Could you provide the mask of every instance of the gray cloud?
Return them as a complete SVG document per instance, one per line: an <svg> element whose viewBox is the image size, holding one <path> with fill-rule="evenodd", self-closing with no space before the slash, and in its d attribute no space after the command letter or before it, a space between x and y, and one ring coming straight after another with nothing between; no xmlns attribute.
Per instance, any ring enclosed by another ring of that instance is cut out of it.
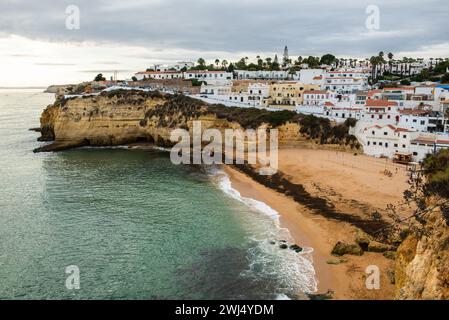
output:
<svg viewBox="0 0 449 320"><path fill-rule="evenodd" d="M71 63L60 63L44 62L37 62L39 63L35 63L35 65L46 66L74 66L77 64Z"/></svg>
<svg viewBox="0 0 449 320"><path fill-rule="evenodd" d="M121 73L126 73L133 72L133 70L115 69L99 69L97 70L81 70L78 72L87 73L112 73L116 72Z"/></svg>
<svg viewBox="0 0 449 320"><path fill-rule="evenodd" d="M292 0L263 1L253 0L181 0L127 1L111 0L107 1L69 0L57 1L45 0L37 1L11 0L0 3L0 35L16 34L28 37L56 41L93 41L142 46L153 48L173 48L199 51L248 52L281 52L284 45L288 45L292 54L320 54L331 52L340 55L371 55L380 51L418 51L421 46L430 46L449 42L449 4L447 0L410 0L406 2L397 0L374 0L314 1ZM372 3L379 7L381 22L379 31L369 32L365 27L365 8ZM81 30L69 30L65 29L66 5L78 5L81 13Z"/></svg>

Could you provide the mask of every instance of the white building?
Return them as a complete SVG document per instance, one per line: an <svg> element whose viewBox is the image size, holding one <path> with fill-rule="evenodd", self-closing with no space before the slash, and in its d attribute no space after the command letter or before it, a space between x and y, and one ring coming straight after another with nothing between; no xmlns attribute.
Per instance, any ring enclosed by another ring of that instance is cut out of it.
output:
<svg viewBox="0 0 449 320"><path fill-rule="evenodd" d="M372 156L392 158L396 153L410 153L410 141L414 139L419 135L418 133L404 128L400 128L392 125L387 125L383 126L377 125L367 127L359 137L363 140L362 142L364 153Z"/></svg>
<svg viewBox="0 0 449 320"><path fill-rule="evenodd" d="M293 77L294 79L306 84L321 84L321 83L326 71L323 69L301 69L300 71L296 73Z"/></svg>
<svg viewBox="0 0 449 320"><path fill-rule="evenodd" d="M381 126L376 125L365 128L357 137L363 146L364 153L372 156L393 158L397 154L406 154L411 156L412 161L417 162L421 161L429 154L436 152L441 149L449 148L449 136L445 135L423 134L416 131L389 125Z"/></svg>
<svg viewBox="0 0 449 320"><path fill-rule="evenodd" d="M375 124L381 125L385 125L390 124L395 125L399 122L400 118L397 102L393 101L372 99L367 99L364 110L362 116L363 121Z"/></svg>
<svg viewBox="0 0 449 320"><path fill-rule="evenodd" d="M414 161L419 162L423 160L428 154L432 154L439 151L441 149L445 149L449 148L449 136L427 135L421 135L411 141L410 146L410 153L412 153Z"/></svg>
<svg viewBox="0 0 449 320"><path fill-rule="evenodd" d="M430 132L428 133L444 132L446 119L444 118L442 113L435 111L419 109L405 109L399 111L400 115L400 120L398 126L421 132Z"/></svg>
<svg viewBox="0 0 449 320"><path fill-rule="evenodd" d="M287 71L266 71L262 70L258 71L236 70L237 79L239 80L252 79L277 80L283 80L287 79L289 75Z"/></svg>
<svg viewBox="0 0 449 320"><path fill-rule="evenodd" d="M261 107L265 106L266 99L270 96L270 85L265 83L249 83L247 89L236 92L232 91L232 82L228 83L223 85L217 84L203 84L201 87L201 96L217 102L227 103L225 105L232 105L244 107Z"/></svg>
<svg viewBox="0 0 449 320"><path fill-rule="evenodd" d="M368 77L366 73L362 71L328 71L324 76L322 86L321 84L323 90L330 90L335 91L338 93L355 93L367 89Z"/></svg>
<svg viewBox="0 0 449 320"><path fill-rule="evenodd" d="M349 118L353 118L359 120L362 118L363 113L363 109L352 105L343 103L339 103L335 104L330 102L326 102L324 108L324 115L329 118L338 122L343 122Z"/></svg>
<svg viewBox="0 0 449 320"><path fill-rule="evenodd" d="M336 96L337 96L335 92L328 90L305 90L303 94L304 99L303 104L306 105L311 106L315 106L324 105L326 101L327 102L336 102L337 100Z"/></svg>
<svg viewBox="0 0 449 320"><path fill-rule="evenodd" d="M137 80L150 79L166 80L167 79L181 79L183 78L183 74L182 72L174 71L145 71L143 72L139 72L134 75L135 76Z"/></svg>
<svg viewBox="0 0 449 320"><path fill-rule="evenodd" d="M189 80L196 79L200 81L204 81L208 83L209 84L216 84L220 83L223 84L233 79L233 75L231 72L221 71L196 70L190 70L192 71L187 71L183 73L185 79Z"/></svg>

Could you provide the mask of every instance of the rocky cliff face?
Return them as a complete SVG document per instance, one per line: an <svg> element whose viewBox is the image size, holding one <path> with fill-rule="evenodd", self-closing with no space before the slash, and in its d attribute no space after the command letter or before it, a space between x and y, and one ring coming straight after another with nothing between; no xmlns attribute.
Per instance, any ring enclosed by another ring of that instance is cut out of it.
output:
<svg viewBox="0 0 449 320"><path fill-rule="evenodd" d="M395 273L396 283L396 298L401 299L449 299L449 229L439 210L431 213L421 236L409 235L398 249L397 254Z"/></svg>
<svg viewBox="0 0 449 320"><path fill-rule="evenodd" d="M223 130L227 128L236 128L243 129L249 127L256 128L263 125L269 125L271 121L278 128L281 141L299 140L303 139L299 133L299 124L269 118L264 112L260 111L238 111L228 108L229 112L224 113L221 107L208 105L198 100L180 96L176 96L154 92L146 92L130 90L119 90L111 92L105 92L99 95L64 99L60 99L45 109L41 117L41 134L40 141L53 141L53 143L34 150L37 151L56 151L85 145L100 146L110 146L142 141L152 142L160 146L169 146L173 144L170 140L170 132L177 128L191 129L193 120L201 120L203 129L211 127Z"/></svg>

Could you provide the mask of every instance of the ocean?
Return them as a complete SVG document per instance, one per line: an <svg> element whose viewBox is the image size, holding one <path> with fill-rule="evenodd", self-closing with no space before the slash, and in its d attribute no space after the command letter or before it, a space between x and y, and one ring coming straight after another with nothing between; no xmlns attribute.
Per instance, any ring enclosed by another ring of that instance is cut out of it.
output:
<svg viewBox="0 0 449 320"><path fill-rule="evenodd" d="M54 95L35 90L1 89L0 97L0 299L307 299L306 293L313 293L317 286L309 248L302 254L278 248L281 240L291 241L288 231L280 227L278 213L261 202L241 197L219 167L177 166L171 163L167 152L160 150L142 150L121 148L86 148L56 153L33 154L32 150L44 143L36 141L39 134L28 129L39 126L39 118L43 109L54 101ZM68 266L75 266L79 271L79 290L66 287Z"/></svg>

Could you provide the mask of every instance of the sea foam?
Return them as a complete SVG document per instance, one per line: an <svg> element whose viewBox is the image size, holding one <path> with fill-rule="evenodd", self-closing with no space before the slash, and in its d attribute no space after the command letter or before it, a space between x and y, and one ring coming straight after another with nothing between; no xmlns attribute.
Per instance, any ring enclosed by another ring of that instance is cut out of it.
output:
<svg viewBox="0 0 449 320"><path fill-rule="evenodd" d="M265 203L251 198L243 197L239 191L233 188L230 178L223 170L216 167L211 167L206 170L219 188L227 195L231 198L243 204L252 211L267 217L272 221L273 227L268 227L264 237L250 236L249 239L253 244L248 251L249 264L249 268L242 273L242 276L257 279L261 277L272 279L278 277L282 277L281 281L285 284L284 288L289 288L288 293L275 293L274 299L289 299L299 291L307 293L313 293L317 291L317 281L312 259L313 248L303 248L303 251L299 254L292 250L279 250L278 243L274 245L269 241L273 239L285 239L288 243L292 243L293 239L288 229L281 227L279 222L280 216L278 212ZM278 257L274 260L279 262L279 264L273 264L273 257Z"/></svg>

